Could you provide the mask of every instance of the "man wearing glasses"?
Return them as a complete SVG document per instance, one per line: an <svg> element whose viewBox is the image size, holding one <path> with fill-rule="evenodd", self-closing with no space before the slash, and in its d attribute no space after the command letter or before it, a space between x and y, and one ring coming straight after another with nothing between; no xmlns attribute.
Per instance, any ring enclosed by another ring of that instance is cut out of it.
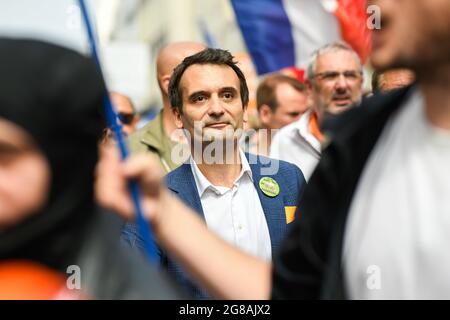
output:
<svg viewBox="0 0 450 320"><path fill-rule="evenodd" d="M318 119L321 124L328 116L337 114L360 102L362 95L362 86L363 82L362 71L362 66L359 57L350 47L343 43L334 43L325 46L316 51L313 55L307 70L307 75L312 91L312 95Z"/></svg>
<svg viewBox="0 0 450 320"><path fill-rule="evenodd" d="M340 113L361 102L363 80L362 65L357 53L350 47L343 43L331 43L320 48L313 53L307 71L307 77L313 103L313 108L302 116L299 120L281 129L274 137L272 142L270 156L296 164L308 180L320 158L321 152L321 144L325 141L319 126L332 116Z"/></svg>
<svg viewBox="0 0 450 320"><path fill-rule="evenodd" d="M121 126L123 135L126 137L130 136L135 130L140 117L136 112L134 105L129 97L121 93L110 91L110 97L117 114L117 121ZM109 127L105 128L103 132L102 143L114 143L115 138L112 131Z"/></svg>
<svg viewBox="0 0 450 320"><path fill-rule="evenodd" d="M139 116L136 112L133 103L129 97L117 92L111 92L110 94L113 104L116 109L119 120L121 125L122 125L122 129L123 133L127 136L131 135L136 129L136 126L139 120Z"/></svg>

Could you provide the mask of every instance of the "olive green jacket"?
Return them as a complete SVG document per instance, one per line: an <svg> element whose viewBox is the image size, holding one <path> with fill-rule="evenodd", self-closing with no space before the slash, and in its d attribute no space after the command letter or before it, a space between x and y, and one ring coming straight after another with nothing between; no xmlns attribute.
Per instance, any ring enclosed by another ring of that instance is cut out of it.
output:
<svg viewBox="0 0 450 320"><path fill-rule="evenodd" d="M172 150L176 144L166 134L164 128L162 110L156 117L142 128L130 135L128 142L131 153L148 152L155 154L159 159L164 170L167 173L178 167L183 161L179 163L173 161L171 156Z"/></svg>

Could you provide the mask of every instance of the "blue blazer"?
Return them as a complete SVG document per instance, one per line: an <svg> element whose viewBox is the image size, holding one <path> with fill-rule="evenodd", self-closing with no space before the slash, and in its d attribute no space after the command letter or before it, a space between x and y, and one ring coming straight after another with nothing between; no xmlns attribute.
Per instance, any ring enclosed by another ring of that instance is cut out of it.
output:
<svg viewBox="0 0 450 320"><path fill-rule="evenodd" d="M292 164L287 162L250 154L246 154L252 173L254 184L260 200L268 226L271 241L272 253L272 257L276 254L295 217L296 206L306 184L304 177L299 168ZM196 212L204 219L204 215L203 210L193 174L189 163L185 163L170 173L166 177L166 186L173 192L188 206ZM174 275L176 279L194 298L204 299L208 297L207 293L192 281L179 265L169 258L161 250L161 263L166 266L169 272ZM280 187L280 191L278 195L274 197L270 197L263 193L259 185L259 181L264 177L270 177L276 181ZM143 246L135 226L128 223L123 232L122 238L132 246L136 246L142 250ZM274 167L278 169L272 173L269 169Z"/></svg>

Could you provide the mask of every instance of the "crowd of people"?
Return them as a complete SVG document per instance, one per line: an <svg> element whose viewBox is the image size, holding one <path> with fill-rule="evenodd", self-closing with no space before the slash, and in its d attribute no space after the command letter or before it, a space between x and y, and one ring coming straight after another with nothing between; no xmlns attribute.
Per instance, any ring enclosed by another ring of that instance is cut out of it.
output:
<svg viewBox="0 0 450 320"><path fill-rule="evenodd" d="M339 42L327 44L313 52L304 77L280 71L262 77L256 91L258 127L250 128L248 111L249 91L245 77L232 53L193 42L170 43L159 52L156 69L163 107L155 119L137 130L138 115L128 96L108 91L92 60L66 48L36 40L0 39L0 228L0 298L9 296L4 292L20 292L12 297L111 299L141 298L146 299L450 299L450 280L445 276L450 263L445 252L449 239L450 115L450 6L447 0L388 1L372 0L382 12L382 28L373 30L371 62L373 66L372 92L364 92L364 68L357 53L349 45ZM16 270L49 276L42 269L66 279L74 266L80 270L81 279L74 292L63 280L50 291L26 283L14 291ZM140 184L142 208L151 228L158 259L150 263L145 253L147 244L135 222L134 206L128 190L130 180ZM122 163L112 133L106 127L102 107L105 94L111 96L132 154Z"/></svg>

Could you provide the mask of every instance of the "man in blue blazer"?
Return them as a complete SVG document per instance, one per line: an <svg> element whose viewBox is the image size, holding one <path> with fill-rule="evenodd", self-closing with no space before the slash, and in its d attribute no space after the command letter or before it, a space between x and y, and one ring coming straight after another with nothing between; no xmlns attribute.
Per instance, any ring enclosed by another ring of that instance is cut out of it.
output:
<svg viewBox="0 0 450 320"><path fill-rule="evenodd" d="M255 157L257 162L250 165L253 176L253 182L263 209L270 236L272 255L277 252L280 245L285 236L290 229L293 220L298 198L305 181L301 171L294 165L287 162L270 159L265 157L246 154L247 158ZM175 170L170 173L166 176L166 185L173 192L187 205L193 209L205 220L205 216L193 174L189 163L185 163ZM206 293L192 282L186 275L182 268L172 260L168 259L163 252L162 257L162 263L167 265L169 272L173 274L180 283L196 298L207 298ZM277 196L273 197L266 195L259 186L259 182L267 176L275 180L281 189ZM279 168L277 173L273 175L260 175L262 168L268 168L268 163L279 161Z"/></svg>
<svg viewBox="0 0 450 320"><path fill-rule="evenodd" d="M233 60L233 56L229 52L218 49L206 49L185 59L174 71L169 84L169 95L178 128L183 129L190 144L191 154L187 162L167 175L166 180L167 187L204 219L209 229L215 232L223 239L250 254L266 260L271 260L289 229L289 225L295 218L296 205L305 184L305 179L300 169L290 163L245 153L239 147L248 100L248 90L244 75ZM206 292L191 281L184 270L161 251L161 261L182 285L196 298L208 298ZM124 229L124 239L130 243L142 247L137 231L131 224Z"/></svg>

